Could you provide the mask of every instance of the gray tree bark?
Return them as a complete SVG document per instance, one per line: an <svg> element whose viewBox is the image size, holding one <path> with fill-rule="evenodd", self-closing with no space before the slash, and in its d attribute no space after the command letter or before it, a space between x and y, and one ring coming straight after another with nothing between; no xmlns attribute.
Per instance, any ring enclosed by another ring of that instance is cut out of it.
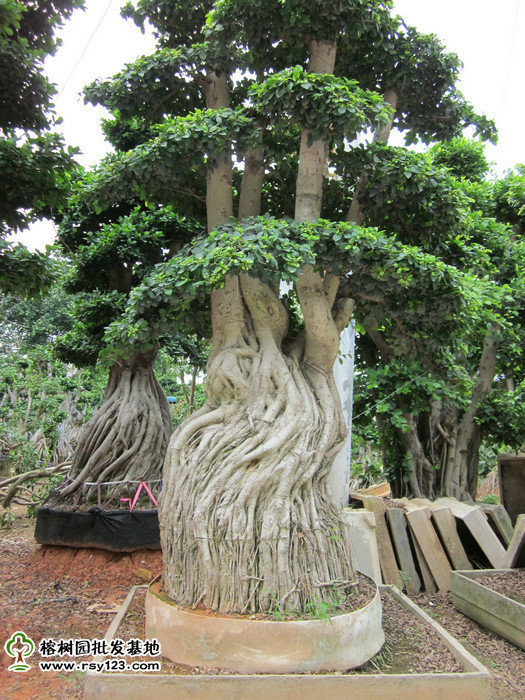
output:
<svg viewBox="0 0 525 700"><path fill-rule="evenodd" d="M145 481L160 479L163 461L172 427L171 416L167 400L156 378L152 366L156 354L152 352L145 354L137 354L128 359L115 362L111 368L103 402L86 426L74 455L71 469L65 482L49 496L48 503L52 505L79 504L88 504L99 498L97 485L110 482ZM102 494L104 501L129 495L123 491L124 485L120 484L104 487ZM96 485L87 487L85 481ZM81 497L77 492L82 489Z"/></svg>
<svg viewBox="0 0 525 700"><path fill-rule="evenodd" d="M224 332L208 366L205 406L182 424L173 436L167 454L160 508L161 537L165 559L164 588L175 601L188 607L202 602L208 607L225 612L268 611L278 603L285 610L301 609L308 600L331 598L333 586L343 589L354 584L347 527L326 486L333 458L341 448L346 430L331 372L327 371L328 359L321 367L312 360L305 340L301 353L296 346L288 355L280 349L287 326L286 312L274 291L257 280L243 275L240 279L230 278L224 296L225 309L215 306L215 320ZM323 344L327 357L337 352L338 336L333 348L328 341ZM302 298L317 295L304 281L301 293Z"/></svg>

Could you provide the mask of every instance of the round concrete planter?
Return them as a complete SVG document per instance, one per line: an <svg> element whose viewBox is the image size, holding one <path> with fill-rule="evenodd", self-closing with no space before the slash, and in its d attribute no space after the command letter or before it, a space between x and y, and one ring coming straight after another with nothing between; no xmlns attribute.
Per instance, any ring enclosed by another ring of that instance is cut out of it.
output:
<svg viewBox="0 0 525 700"><path fill-rule="evenodd" d="M381 624L382 616L380 596L377 590L373 599L365 607L353 612L335 616L328 620L286 621L266 621L206 616L179 607L152 589L153 583L146 596L146 637L159 639L162 655L179 664L209 668L220 668L239 673L292 673L350 669L360 666L377 653L385 642Z"/></svg>

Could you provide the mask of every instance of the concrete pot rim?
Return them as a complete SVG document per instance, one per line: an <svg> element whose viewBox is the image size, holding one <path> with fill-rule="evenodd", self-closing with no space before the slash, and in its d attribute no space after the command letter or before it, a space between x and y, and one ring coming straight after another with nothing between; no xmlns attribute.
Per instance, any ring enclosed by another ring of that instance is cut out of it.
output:
<svg viewBox="0 0 525 700"><path fill-rule="evenodd" d="M176 663L212 669L226 669L235 673L295 673L325 671L341 671L362 665L380 650L385 640L381 622L382 614L381 597L374 582L372 599L359 609L324 619L280 621L250 619L250 615L240 618L204 614L176 605L165 595L159 596L150 586L146 596L146 635L158 639L162 646L164 655Z"/></svg>
<svg viewBox="0 0 525 700"><path fill-rule="evenodd" d="M152 587L158 583L161 577L160 573L147 587L147 594L153 596L163 603L170 605L178 610L180 613L199 620L207 619L214 620L222 620L225 624L236 623L245 624L247 623L254 624L274 625L281 629L283 625L290 626L290 629L305 629L322 625L330 624L340 620L344 622L357 613L363 613L377 604L378 598L380 601L380 592L379 587L371 577L361 572L357 572L367 579L375 587L375 593L373 597L365 606L349 612L332 615L327 619L291 620L255 620L251 619L247 616L242 618L229 617L228 615L216 614L208 616L204 616L197 613L170 600L165 600L164 597L152 590Z"/></svg>

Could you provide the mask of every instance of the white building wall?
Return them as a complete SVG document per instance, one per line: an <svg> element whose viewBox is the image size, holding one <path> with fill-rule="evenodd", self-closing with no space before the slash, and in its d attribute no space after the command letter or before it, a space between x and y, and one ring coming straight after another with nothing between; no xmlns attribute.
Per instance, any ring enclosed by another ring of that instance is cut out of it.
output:
<svg viewBox="0 0 525 700"><path fill-rule="evenodd" d="M342 449L335 459L329 478L329 484L332 494L336 501L346 506L348 502L348 497L350 477L352 412L353 400L354 353L355 345L355 333L353 323L341 333L340 353L342 357L342 365L337 358L334 367L334 379L340 395L343 412L348 429L348 437Z"/></svg>

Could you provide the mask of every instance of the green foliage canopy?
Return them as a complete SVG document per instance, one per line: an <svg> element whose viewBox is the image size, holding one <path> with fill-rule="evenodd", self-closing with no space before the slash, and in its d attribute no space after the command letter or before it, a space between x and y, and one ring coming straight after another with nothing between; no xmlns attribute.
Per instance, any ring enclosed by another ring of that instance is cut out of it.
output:
<svg viewBox="0 0 525 700"><path fill-rule="evenodd" d="M198 234L170 259L160 264L132 290L125 315L111 326L105 338L115 347L146 346L175 324L192 331L198 310L206 310L210 291L221 286L228 274L246 273L277 285L282 280L295 281L305 263L341 277L340 298L355 297L359 332L381 337L391 356L381 369L370 367L371 376L388 394L416 372L420 385L403 394L405 407L418 413L437 394L455 406L465 407L472 388L472 377L489 324L497 324L501 335L500 368L518 353L523 256L511 239L509 210L520 217L520 181L493 187L484 180L487 165L480 146L461 137L468 126L483 140L496 140L495 124L475 111L456 88L461 63L435 36L422 34L392 14L392 2L376 0L329 1L263 0L224 0L196 5L187 1L138 0L127 4L124 13L140 25L149 20L158 35L160 50L130 65L112 79L88 87L87 99L110 109L113 121L106 126L122 145L122 151L104 161L85 190L100 212L133 197L156 205L204 198L196 184L221 159L234 155L232 180L237 197L243 171L238 165L247 152L262 146L265 175L262 200L266 217L226 223L208 234ZM282 216L293 211L300 133L306 127L312 139L326 138L330 165L324 182L323 221L300 228ZM378 144L354 149L350 142L364 130L382 128L393 117L393 127L405 132L406 144L442 142L424 155ZM334 75L309 74L308 63L312 42L338 40ZM213 76L226 76L230 106L205 110L205 95ZM365 213L365 228L342 223L356 194ZM389 415L396 428L402 424L401 410L395 400ZM300 314L291 315L291 325L301 325ZM286 301L290 310L296 303L291 292Z"/></svg>
<svg viewBox="0 0 525 700"><path fill-rule="evenodd" d="M0 289L5 292L35 294L51 282L52 270L43 254L30 254L23 246L10 244L5 241L8 234L24 228L35 219L50 215L63 200L67 185L66 172L71 169L73 150L66 149L60 136L47 130L53 125L52 98L56 91L43 74L43 59L55 52L58 42L54 35L55 31L71 14L74 9L83 5L82 0L1 0L0 7L0 167L2 173L0 184Z"/></svg>

